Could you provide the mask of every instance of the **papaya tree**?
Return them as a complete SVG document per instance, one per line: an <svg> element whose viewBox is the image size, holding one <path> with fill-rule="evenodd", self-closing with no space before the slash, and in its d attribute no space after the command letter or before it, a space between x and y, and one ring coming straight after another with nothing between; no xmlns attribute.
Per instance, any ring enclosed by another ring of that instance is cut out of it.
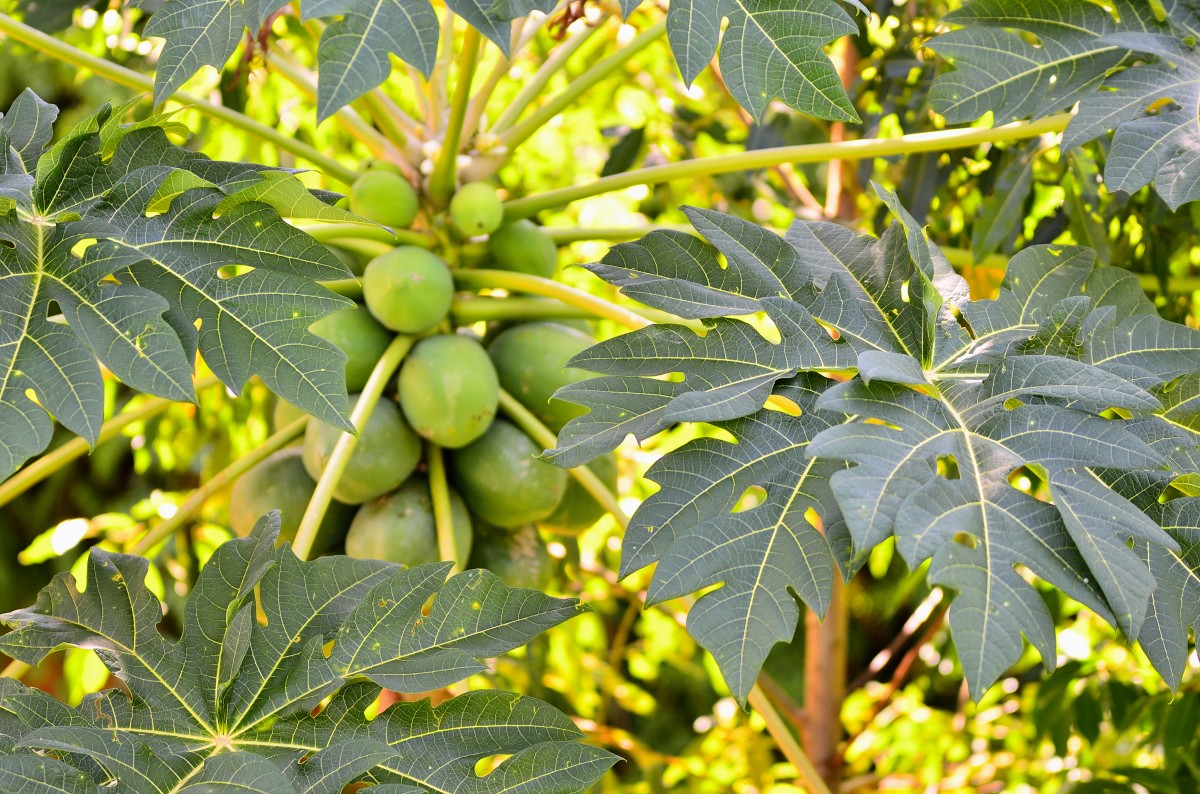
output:
<svg viewBox="0 0 1200 794"><path fill-rule="evenodd" d="M276 396L270 432L165 511L50 581L32 606L6 613L0 651L13 658L0 695L0 780L46 792L338 792L351 785L388 792L580 792L611 784L618 756L592 744L558 702L459 683L589 609L583 601L547 595L553 563L545 538L573 538L607 515L621 529L619 579L653 566L633 607L684 606L687 633L711 655L733 700L761 716L777 748L809 791L838 786L847 617L846 588L880 553L894 554L941 598L966 692L976 702L1027 655L1057 667L1055 598L1071 598L1139 648L1172 691L1184 684L1200 606L1200 332L1169 298L1192 261L1189 215L1200 195L1196 48L1200 11L1194 0L916 3L801 0L787 4L376 0L19 4L0 20L5 40L133 92L57 125L65 111L26 88L0 117L0 505L17 501L102 441L221 384L234 396L261 384ZM590 96L621 97L660 49L674 61L672 80L647 86L642 126L594 127L605 157L568 145L537 191L538 148L564 145L554 130ZM189 525L229 485L229 541L215 545L177 603L151 590L148 559L190 543ZM14 679L65 647L90 650L123 688L106 688L72 707ZM654 486L627 516L614 452L668 433L686 438L648 467ZM806 638L805 721L794 719L764 664L799 632ZM618 194L666 222L602 226L569 208ZM669 185L704 185L684 207L648 210ZM686 104L709 90L725 103L702 124ZM300 103L264 109L249 98L282 86ZM604 250L577 270L567 245L584 242ZM750 173L751 194L707 186ZM989 292L974 281L988 263L1003 273ZM230 90L222 81L249 68L257 76ZM122 32L85 43L106 19ZM735 140L719 116L737 119L746 137ZM256 158L222 137L255 141ZM799 126L822 141L790 144ZM196 147L182 118L205 128Z"/></svg>

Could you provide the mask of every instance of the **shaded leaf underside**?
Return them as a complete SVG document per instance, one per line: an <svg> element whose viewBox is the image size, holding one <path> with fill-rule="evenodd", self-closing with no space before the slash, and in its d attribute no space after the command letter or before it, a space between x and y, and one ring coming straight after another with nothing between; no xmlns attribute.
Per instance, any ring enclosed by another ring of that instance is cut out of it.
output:
<svg viewBox="0 0 1200 794"><path fill-rule="evenodd" d="M999 299L975 301L910 215L885 193L895 219L879 240L829 223L798 222L781 238L729 215L688 209L700 237L660 231L614 248L592 271L648 305L709 324L703 336L681 326L654 326L596 345L570 362L604 374L558 393L590 409L565 427L548 459L570 466L613 448L631 434L641 440L679 421L710 422L736 441L703 438L665 455L647 474L662 487L633 516L624 546L623 573L657 563L649 595L659 601L719 585L697 601L688 628L715 656L736 696L745 698L771 645L791 637L799 614L793 595L823 613L835 564L848 576L874 546L891 536L911 567L929 561L929 580L957 592L949 620L972 692L977 697L1018 658L1027 638L1051 667L1056 657L1052 616L1028 578L1041 578L1089 606L1142 645L1168 681L1177 684L1186 653L1186 633L1200 613L1185 596L1196 593L1196 498L1160 503L1172 482L1195 472L1200 461L1200 405L1193 395L1200 371L1200 332L1161 320L1127 272L1095 267L1094 256L1083 248L1036 246L1013 257ZM1044 483L1041 491L1020 490L1009 482L1020 471ZM767 339L741 317L756 314L779 338ZM749 510L734 507L752 488L766 492Z"/></svg>

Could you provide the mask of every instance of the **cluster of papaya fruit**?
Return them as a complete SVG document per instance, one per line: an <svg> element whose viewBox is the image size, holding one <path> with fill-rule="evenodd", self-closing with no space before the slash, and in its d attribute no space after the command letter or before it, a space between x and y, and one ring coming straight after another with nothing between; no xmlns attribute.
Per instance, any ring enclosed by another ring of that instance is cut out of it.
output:
<svg viewBox="0 0 1200 794"><path fill-rule="evenodd" d="M460 564L489 568L515 586L546 587L554 566L540 534L578 535L604 516L604 508L565 471L535 459L541 448L519 426L500 414L500 391L508 393L554 433L583 409L552 397L559 388L587 376L565 363L595 341L586 325L545 321L492 323L480 328L455 328L448 314L456 291L450 267L439 254L418 246L398 246L369 260L362 269L363 302L323 318L310 329L347 353L346 384L354 402L396 333L417 338L361 433L318 532L313 552L343 547L347 555L415 565L441 559L426 460L426 442L445 451L451 522ZM309 422L302 444L275 453L238 480L230 497L231 526L242 535L269 509L281 510L283 538L293 537L342 431L314 419ZM503 209L495 190L486 183L469 183L450 200L448 215L461 240L487 235L487 267L549 276L557 265L557 249L551 238L527 220L502 227ZM387 169L371 169L356 182L349 198L350 211L383 225L403 228L413 222L419 207L416 193L404 177ZM593 464L594 473L612 490L616 488L617 462L611 455ZM273 420L276 430L301 416L298 409L278 401Z"/></svg>

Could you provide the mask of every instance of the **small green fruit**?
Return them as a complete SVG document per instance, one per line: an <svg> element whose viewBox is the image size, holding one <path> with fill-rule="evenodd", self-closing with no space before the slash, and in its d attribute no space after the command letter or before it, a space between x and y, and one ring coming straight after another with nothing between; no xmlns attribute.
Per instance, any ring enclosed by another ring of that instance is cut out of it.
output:
<svg viewBox="0 0 1200 794"><path fill-rule="evenodd" d="M449 207L450 217L455 226L464 236L471 237L490 233L498 229L502 223L504 214L503 205L495 190L490 184L482 182L464 184L452 198Z"/></svg>
<svg viewBox="0 0 1200 794"><path fill-rule="evenodd" d="M339 347L348 357L345 374L347 390L351 392L362 391L375 365L391 341L392 334L377 321L364 306L356 305L330 314L313 324L310 330Z"/></svg>
<svg viewBox="0 0 1200 794"><path fill-rule="evenodd" d="M566 493L558 508L548 517L538 522L539 528L563 535L577 535L590 528L605 515L606 511L575 478L571 477L568 482ZM618 472L616 457L613 453L599 457L588 464L593 473L615 494L617 488Z"/></svg>
<svg viewBox="0 0 1200 794"><path fill-rule="evenodd" d="M557 248L553 240L538 226L526 219L520 219L499 229L490 235L487 242L493 261L492 265L500 269L534 275L546 278L552 277L557 266Z"/></svg>
<svg viewBox="0 0 1200 794"><path fill-rule="evenodd" d="M387 399L380 399L361 433L333 496L345 504L361 504L396 488L414 471L421 457L422 447L420 439L406 423L395 403ZM307 427L303 447L303 461L308 474L318 480L343 431L314 418ZM352 395L352 403L356 403L358 395Z"/></svg>
<svg viewBox="0 0 1200 794"><path fill-rule="evenodd" d="M520 429L507 421L497 419L481 438L454 453L450 459L450 469L459 490L467 504L476 515L484 516L492 523L503 526L514 526L547 518L557 508L565 493L568 475L564 470L538 460L533 456L542 451Z"/></svg>
<svg viewBox="0 0 1200 794"><path fill-rule="evenodd" d="M279 510L281 515L280 540L293 540L316 486L315 482L305 469L300 448L292 447L276 452L238 478L231 492L229 509L231 525L235 533L243 537L248 536L259 518L272 510ZM319 552L337 545L345 535L354 512L352 507L334 502L330 505L317 531L312 551Z"/></svg>
<svg viewBox="0 0 1200 794"><path fill-rule="evenodd" d="M553 576L554 561L549 554L535 526L532 523L510 528L497 527L477 519L475 523L475 539L469 565L474 568L485 568L491 571L510 587L520 587L546 590Z"/></svg>
<svg viewBox="0 0 1200 794"><path fill-rule="evenodd" d="M362 505L355 514L345 541L346 555L361 559L375 559L411 566L440 561L441 557L438 542L436 524L428 482L422 477L412 477L394 492ZM467 560L472 544L472 523L465 504L457 493L450 491L450 512L457 555L461 561Z"/></svg>
<svg viewBox="0 0 1200 794"><path fill-rule="evenodd" d="M517 325L501 332L489 346L489 353L495 366L501 387L510 393L552 430L557 432L571 419L586 412L582 406L554 398L555 392L562 387L595 376L587 371L565 366L571 357L593 345L594 341L587 333L557 323L537 322Z"/></svg>
<svg viewBox="0 0 1200 794"><path fill-rule="evenodd" d="M442 447L460 448L476 440L487 431L495 415L498 403L498 380L491 361L481 345L472 338L460 335L439 335L426 338L417 343L404 362L399 375L399 402L408 421L417 433Z"/></svg>
<svg viewBox="0 0 1200 794"><path fill-rule="evenodd" d="M349 198L350 210L364 218L392 228L407 228L416 217L419 207L418 196L411 184L400 175L387 170L373 169L361 175L353 184Z"/></svg>
<svg viewBox="0 0 1200 794"><path fill-rule="evenodd" d="M445 262L435 254L417 246L401 246L372 260L367 266L362 279L365 302L371 313L386 327L401 333L421 333L437 325L448 313L454 293L453 279Z"/></svg>

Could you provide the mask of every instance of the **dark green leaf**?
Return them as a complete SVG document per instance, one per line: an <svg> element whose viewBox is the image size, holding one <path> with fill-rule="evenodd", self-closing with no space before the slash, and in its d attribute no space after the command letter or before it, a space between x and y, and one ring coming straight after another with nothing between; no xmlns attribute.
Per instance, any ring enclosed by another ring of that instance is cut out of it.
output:
<svg viewBox="0 0 1200 794"><path fill-rule="evenodd" d="M26 91L0 121L0 242L0 272L5 276L0 295L0 314L11 319L0 324L0 419L7 430L0 442L0 477L5 477L48 444L52 425L47 414L94 443L104 414L100 363L138 390L178 400L193 400L193 359L198 349L212 369L236 392L256 373L283 397L328 422L348 428L346 395L338 365L343 353L307 330L311 323L346 304L312 280L341 278L349 272L328 250L283 221L279 215L328 217L332 209L306 191L293 174L248 164L216 163L170 143L164 131L174 124L161 115L126 125L121 120L128 107L103 107L50 146L55 109ZM221 269L228 266L251 270L226 279Z"/></svg>
<svg viewBox="0 0 1200 794"><path fill-rule="evenodd" d="M852 572L875 545L889 538L912 568L929 561L929 581L956 591L949 620L971 691L977 697L1021 655L1026 637L1052 668L1056 655L1053 619L1026 573L1049 581L1146 645L1156 666L1177 682L1196 610L1178 605L1197 587L1194 517L1160 505L1171 483L1200 471L1200 419L1194 392L1200 381L1200 331L1161 320L1127 273L1097 268L1085 249L1039 246L1014 256L998 299L975 301L909 213L885 193L895 221L878 240L825 223L796 223L783 239L716 213L690 213L704 241L660 232L616 248L594 272L653 306L704 320L712 326L703 338L678 326L652 327L610 340L575 357L574 364L607 374L563 389L558 395L591 409L567 425L549 459L571 466L612 447L633 431L640 439L677 421L713 421L737 442L701 439L667 455L648 472L663 487L634 514L624 546L624 573L657 562L649 597L663 600L721 584L696 602L688 628L715 655L735 695L745 697L772 643L790 638L798 615L790 590L819 612L825 605L834 562ZM729 316L759 308L773 320L783 340L774 343ZM734 512L752 485L766 492L761 505ZM1022 472L1045 481L1043 493L1021 483ZM797 408L795 418L763 404L770 400ZM833 370L848 378L841 384L816 375Z"/></svg>
<svg viewBox="0 0 1200 794"><path fill-rule="evenodd" d="M392 564L334 556L299 562L286 544L276 549L278 513L264 519L250 536L221 545L204 567L188 604L181 639L173 644L157 631L163 608L145 586L146 559L91 550L85 590L80 591L70 574L60 574L32 607L2 616L13 630L0 639L0 651L34 664L62 645L94 649L129 691L105 690L73 710L11 681L0 688L0 776L16 756L2 755L13 747L57 751L67 761L130 794L257 792L264 794L338 794L348 782L365 778L435 790L471 792L581 792L616 761L609 753L577 743L581 735L569 718L540 701L495 691L472 692L433 709L425 702L397 704L372 720L364 714L381 690L377 684L348 682L369 678L440 687L482 670L477 658L503 653L582 611L578 602L505 586L487 572L471 571L445 580L450 566L437 564L403 570ZM514 756L485 778L474 774L477 760L501 754ZM313 708L331 698L315 717Z"/></svg>
<svg viewBox="0 0 1200 794"><path fill-rule="evenodd" d="M1108 190L1132 192L1151 183L1172 209L1200 197L1200 159L1193 144L1195 120L1200 112L1200 58L1196 43L1200 20L1190 0L1165 0L1166 20L1155 17L1154 3L1118 0L1110 7L1084 0L1031 4L1018 0L975 0L944 18L963 27L933 39L930 46L953 63L954 68L938 78L930 92L931 105L951 122L971 121L990 111L1003 121L1030 116L1037 118L1079 103L1078 111L1066 130L1062 146L1069 149L1115 130L1105 170Z"/></svg>

